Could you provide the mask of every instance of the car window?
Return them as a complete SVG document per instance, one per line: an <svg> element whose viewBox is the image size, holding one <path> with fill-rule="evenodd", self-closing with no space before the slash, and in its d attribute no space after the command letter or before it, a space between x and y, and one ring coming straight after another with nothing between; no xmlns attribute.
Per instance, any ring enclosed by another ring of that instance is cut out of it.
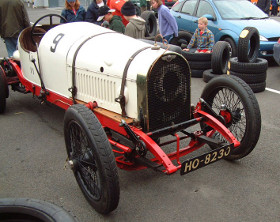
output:
<svg viewBox="0 0 280 222"><path fill-rule="evenodd" d="M194 11L197 1L198 0L187 0L184 4L182 8L181 12L186 14L193 15Z"/></svg>
<svg viewBox="0 0 280 222"><path fill-rule="evenodd" d="M178 12L179 12L179 11L181 7L184 2L181 2L177 1L172 8L173 11Z"/></svg>
<svg viewBox="0 0 280 222"><path fill-rule="evenodd" d="M251 3L250 1L244 0L215 0L213 1L217 8L220 14L223 19L258 19L267 18L268 16L261 10L256 6Z"/></svg>
<svg viewBox="0 0 280 222"><path fill-rule="evenodd" d="M213 9L209 3L205 1L200 1L197 11L197 17L201 17L206 14L210 14L211 15L215 18L216 17Z"/></svg>

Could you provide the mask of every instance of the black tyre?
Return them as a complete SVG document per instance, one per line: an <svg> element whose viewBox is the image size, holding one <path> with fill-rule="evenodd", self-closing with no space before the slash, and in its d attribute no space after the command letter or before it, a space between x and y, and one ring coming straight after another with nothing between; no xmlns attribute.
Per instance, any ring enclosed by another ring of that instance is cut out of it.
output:
<svg viewBox="0 0 280 222"><path fill-rule="evenodd" d="M264 82L258 83L254 83L248 84L254 93L263 92L265 90L266 86L266 81Z"/></svg>
<svg viewBox="0 0 280 222"><path fill-rule="evenodd" d="M196 53L192 52L182 51L182 55L189 61L211 61L211 59L212 53Z"/></svg>
<svg viewBox="0 0 280 222"><path fill-rule="evenodd" d="M189 64L191 69L198 69L196 70L200 69L203 70L210 69L211 67L211 61L196 61L188 60Z"/></svg>
<svg viewBox="0 0 280 222"><path fill-rule="evenodd" d="M203 76L203 74L204 70L199 69L201 70L191 69L191 77L198 78L202 78Z"/></svg>
<svg viewBox="0 0 280 222"><path fill-rule="evenodd" d="M228 43L229 43L231 51L230 56L232 57L236 57L237 55L237 47L235 42L232 38L228 37L226 38L225 38L222 40Z"/></svg>
<svg viewBox="0 0 280 222"><path fill-rule="evenodd" d="M184 45L188 45L192 37L192 34L188 33L190 32L183 31L179 31L178 34L178 36L173 38L170 40L170 44L180 46L181 48L182 44Z"/></svg>
<svg viewBox="0 0 280 222"><path fill-rule="evenodd" d="M212 79L216 77L222 75L220 74L215 74L212 69L207 69L209 70L205 70L203 73L203 81L207 83Z"/></svg>
<svg viewBox="0 0 280 222"><path fill-rule="evenodd" d="M230 71L234 71L234 72L251 74L262 73L266 72L268 68L268 64L267 60L262 58L258 58L254 63L249 63L239 62L237 58L238 57L234 57L229 60L228 68Z"/></svg>
<svg viewBox="0 0 280 222"><path fill-rule="evenodd" d="M257 83L261 83L265 81L266 81L267 74L266 72L262 73L252 74L240 73L232 71L229 71L230 75L233 75L238 77L245 81L248 84Z"/></svg>
<svg viewBox="0 0 280 222"><path fill-rule="evenodd" d="M116 163L112 149L103 128L93 112L83 105L78 104L69 107L65 114L64 121L64 135L68 157L77 181L84 195L87 200L98 213L107 214L114 210L118 206L120 190Z"/></svg>
<svg viewBox="0 0 280 222"><path fill-rule="evenodd" d="M0 221L3 222L67 222L74 222L78 221L75 218L62 208L50 203L41 200L22 198L4 198L0 200Z"/></svg>
<svg viewBox="0 0 280 222"><path fill-rule="evenodd" d="M213 73L220 74L226 74L227 69L228 65L228 62L230 58L230 53L231 51L230 46L227 42L223 41L219 41L214 45L211 60L211 67L213 71Z"/></svg>
<svg viewBox="0 0 280 222"><path fill-rule="evenodd" d="M245 27L240 34L238 42L238 46L237 55L238 61L243 62L255 62L258 57L259 50L260 46L260 40L259 33L257 29L253 27Z"/></svg>
<svg viewBox="0 0 280 222"><path fill-rule="evenodd" d="M6 77L3 72L1 66L0 69L0 113L4 113L6 109L6 99L8 95L8 86L6 81Z"/></svg>
<svg viewBox="0 0 280 222"><path fill-rule="evenodd" d="M222 75L211 80L205 87L201 96L212 108L216 113L224 116L220 112L223 106L223 114L227 114L224 119L226 120L225 125L241 143L239 147L235 148L232 153L227 159L234 160L242 158L249 154L254 148L259 138L261 127L261 116L259 106L255 96L251 89L244 81L237 77L228 75ZM223 137L218 133L214 134L215 138L225 141Z"/></svg>
<svg viewBox="0 0 280 222"><path fill-rule="evenodd" d="M145 37L155 36L157 33L157 20L153 11L144 11L141 15L141 16L146 22L146 28Z"/></svg>

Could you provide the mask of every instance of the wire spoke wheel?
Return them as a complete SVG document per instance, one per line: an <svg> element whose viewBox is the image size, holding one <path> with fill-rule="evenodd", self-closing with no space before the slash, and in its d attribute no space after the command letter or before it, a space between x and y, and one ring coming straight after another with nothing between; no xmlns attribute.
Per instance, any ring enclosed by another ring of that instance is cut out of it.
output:
<svg viewBox="0 0 280 222"><path fill-rule="evenodd" d="M249 154L254 149L259 137L261 129L261 116L259 106L255 96L253 92L250 88L244 81L237 77L229 75L222 75L212 79L205 87L200 98L203 98L220 118L219 119L231 132L236 138L240 142L240 146L236 147L233 151L231 155L227 157L227 159L234 160L242 158ZM227 142L223 136L216 131L212 136L223 142ZM206 124L201 124L202 129Z"/></svg>
<svg viewBox="0 0 280 222"><path fill-rule="evenodd" d="M236 138L238 141L242 141L244 137L246 130L246 115L244 107L242 103L242 101L238 95L230 89L226 88L221 88L223 89L219 90L213 99L212 105L212 109L217 113L220 113L221 116L225 119L226 125L228 128ZM225 141L223 137L218 133L217 134L216 132L215 137L220 139L219 140ZM225 109L225 112L222 113L220 111L221 109Z"/></svg>
<svg viewBox="0 0 280 222"><path fill-rule="evenodd" d="M64 134L69 163L71 166L78 184L86 199L96 211L103 214L107 214L117 208L119 200L119 196L120 190L116 163L112 149L105 132L99 121L92 111L83 105L79 104L72 105L74 106L69 107L65 114L64 121Z"/></svg>
<svg viewBox="0 0 280 222"><path fill-rule="evenodd" d="M70 139L71 143L72 152L70 152L71 159L77 162L77 166L75 169L75 173L78 178L82 181L84 186L93 199L99 200L101 196L101 190L100 177L95 159L92 155L92 151L87 138L80 125L77 122L73 121L69 124Z"/></svg>

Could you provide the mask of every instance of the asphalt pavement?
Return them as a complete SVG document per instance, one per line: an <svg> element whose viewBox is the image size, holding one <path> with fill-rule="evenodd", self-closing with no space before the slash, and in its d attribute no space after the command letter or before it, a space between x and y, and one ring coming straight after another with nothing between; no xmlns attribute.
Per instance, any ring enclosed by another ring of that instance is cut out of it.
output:
<svg viewBox="0 0 280 222"><path fill-rule="evenodd" d="M148 169L139 171L128 172L123 170L118 170L120 182L120 200L118 208L108 216L104 216L97 213L92 209L83 196L70 169L65 167L66 153L63 134L63 124L64 110L52 105L42 104L30 94L20 94L10 90L10 95L7 101L7 110L0 118L0 198L9 197L24 197L45 200L61 206L82 222L103 221L180 221L196 222L200 221L217 222L233 222L240 221L249 222L280 221L280 150L279 146L280 124L280 67L270 61L267 73L267 89L263 92L255 94L259 103L262 117L262 130L258 144L251 154L239 161L231 162L223 160L183 176L178 173L168 176ZM60 14L61 9L36 9L28 8L29 17L33 22L43 15L51 13ZM205 84L201 78L192 78L192 103L196 103ZM5 56L4 43L0 43L0 57Z"/></svg>

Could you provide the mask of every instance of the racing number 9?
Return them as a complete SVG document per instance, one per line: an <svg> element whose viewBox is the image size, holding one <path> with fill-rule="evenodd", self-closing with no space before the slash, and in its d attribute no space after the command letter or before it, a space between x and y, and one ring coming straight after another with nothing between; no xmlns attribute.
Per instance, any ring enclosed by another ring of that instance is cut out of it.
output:
<svg viewBox="0 0 280 222"><path fill-rule="evenodd" d="M53 41L54 45L50 47L50 51L54 53L56 50L57 45L64 35L64 34L61 33L59 34L55 37Z"/></svg>

